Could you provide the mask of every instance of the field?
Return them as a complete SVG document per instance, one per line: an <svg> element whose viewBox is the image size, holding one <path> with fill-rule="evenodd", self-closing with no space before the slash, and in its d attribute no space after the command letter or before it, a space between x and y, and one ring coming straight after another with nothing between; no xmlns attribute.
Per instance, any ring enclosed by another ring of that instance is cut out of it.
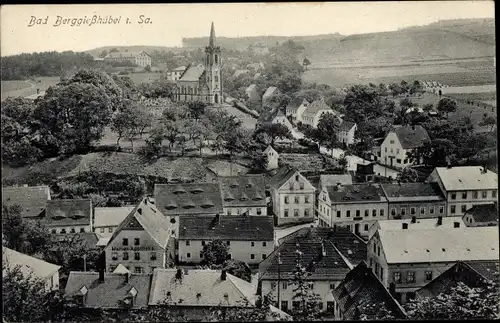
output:
<svg viewBox="0 0 500 323"><path fill-rule="evenodd" d="M135 84L145 83L149 83L154 81L160 79L161 75L161 73L131 73L123 76L129 76Z"/></svg>
<svg viewBox="0 0 500 323"><path fill-rule="evenodd" d="M482 103L488 105L492 107L496 107L496 92L479 92L477 93L446 93L445 95L454 99L458 101L473 101Z"/></svg>

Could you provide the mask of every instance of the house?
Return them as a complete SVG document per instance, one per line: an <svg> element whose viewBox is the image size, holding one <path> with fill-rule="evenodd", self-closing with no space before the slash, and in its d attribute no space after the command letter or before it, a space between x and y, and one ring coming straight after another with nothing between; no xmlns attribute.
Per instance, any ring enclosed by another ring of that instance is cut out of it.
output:
<svg viewBox="0 0 500 323"><path fill-rule="evenodd" d="M295 98L289 102L286 108L286 115L287 117L291 116L292 120L295 122L302 122L302 115L303 113L306 109L309 104L310 104L306 99L297 97L298 98Z"/></svg>
<svg viewBox="0 0 500 323"><path fill-rule="evenodd" d="M351 185L353 184L352 180L352 176L349 174L323 174L325 175L320 175L320 179L319 188L322 189L329 186L335 186L339 183L342 185Z"/></svg>
<svg viewBox="0 0 500 323"><path fill-rule="evenodd" d="M250 84L245 90L246 95L248 100L252 102L258 102L261 98L258 92L257 85L255 84Z"/></svg>
<svg viewBox="0 0 500 323"><path fill-rule="evenodd" d="M280 90L276 87L272 86L270 86L265 92L262 97L262 104L263 106L267 106L271 104L271 100L272 98L277 96L281 94Z"/></svg>
<svg viewBox="0 0 500 323"><path fill-rule="evenodd" d="M266 170L272 170L278 168L278 165L279 155L276 151L270 144L264 151L263 154L267 156L267 165Z"/></svg>
<svg viewBox="0 0 500 323"><path fill-rule="evenodd" d="M281 310L287 312L300 305L300 300L295 298L293 278L298 263L307 269L311 274L307 279L313 290L321 299L320 308L323 312L333 308L333 297L331 293L345 277L350 268L345 259L333 243L326 238L325 231L320 228L304 228L295 233L285 237L279 247L273 251L271 255L259 264L259 289L261 295L271 295Z"/></svg>
<svg viewBox="0 0 500 323"><path fill-rule="evenodd" d="M58 200L51 200L47 201L47 206L45 212L45 216L41 218L41 222L50 230L52 234L69 234L89 232L93 232L93 228L92 203L91 199L62 199Z"/></svg>
<svg viewBox="0 0 500 323"><path fill-rule="evenodd" d="M414 217L419 219L426 218L431 218L439 216L446 216L446 200L437 183L397 183L395 184L381 184L382 189L388 201L389 215L389 219L408 219Z"/></svg>
<svg viewBox="0 0 500 323"><path fill-rule="evenodd" d="M215 104L219 104L224 102L223 95L223 85L221 77L221 68L222 62L220 46L216 46L216 41L214 25L212 22L209 43L205 48L205 55L204 64L189 64L181 75L177 82L177 86L174 97L177 102L187 102L198 101Z"/></svg>
<svg viewBox="0 0 500 323"><path fill-rule="evenodd" d="M470 227L485 226L498 226L499 218L498 207L496 203L486 204L476 205L466 211L462 218L466 225Z"/></svg>
<svg viewBox="0 0 500 323"><path fill-rule="evenodd" d="M179 80L179 79L181 76L185 71L187 67L185 66L179 66L171 71L170 76L171 76L171 80L175 82L175 81Z"/></svg>
<svg viewBox="0 0 500 323"><path fill-rule="evenodd" d="M278 226L283 224L294 223L314 222L315 195L316 189L300 172L293 168L285 167L281 167L271 179L270 190L273 206L273 211L276 218L276 222Z"/></svg>
<svg viewBox="0 0 500 323"><path fill-rule="evenodd" d="M405 319L407 316L405 311L402 307L393 297L387 289L374 274L372 270L367 266L366 262L363 261L348 273L344 279L332 293L335 301L335 305L333 309L335 320L360 320L363 313L362 307L374 305L378 307L383 304L384 308L388 310L393 317L397 319Z"/></svg>
<svg viewBox="0 0 500 323"><path fill-rule="evenodd" d="M147 309L151 285L151 281L152 273L130 273L129 271L106 273L103 270L98 272L84 272L70 271L65 290L65 298L71 300L81 308L108 310L132 310Z"/></svg>
<svg viewBox="0 0 500 323"><path fill-rule="evenodd" d="M279 108L274 109L263 113L259 116L258 120L260 124L279 124L283 125L287 128L292 132L294 131L294 130L293 126L280 108Z"/></svg>
<svg viewBox="0 0 500 323"><path fill-rule="evenodd" d="M219 183L194 183L184 184L155 184L154 190L155 200L158 209L165 217L167 221L173 224L172 231L173 237L177 237L179 230L179 218L183 216L194 215L205 215L211 218L217 214L223 214L222 197Z"/></svg>
<svg viewBox="0 0 500 323"><path fill-rule="evenodd" d="M371 162L367 164L356 164L356 168L355 177L357 181L364 182L373 182L374 180L375 173L374 168L375 163Z"/></svg>
<svg viewBox="0 0 500 323"><path fill-rule="evenodd" d="M167 217L164 216L151 200L147 197L142 199L132 211L120 224L111 237L105 249L106 266L109 272L113 272L118 265L122 263L129 271L133 268L133 272L137 274L151 272L156 268L164 268L173 263L175 255L175 251L172 236L172 225Z"/></svg>
<svg viewBox="0 0 500 323"><path fill-rule="evenodd" d="M314 128L316 128L321 118L324 114L329 113L336 115L338 117L339 123L341 122L340 115L337 111L332 110L330 106L327 105L323 97L319 99L314 101L306 107L302 114L302 118L301 122Z"/></svg>
<svg viewBox="0 0 500 323"><path fill-rule="evenodd" d="M6 269L8 268L12 270L18 266L24 277L27 277L31 275L44 281L46 290L59 290L59 271L62 266L55 265L39 259L2 246L2 258L3 276L6 276Z"/></svg>
<svg viewBox="0 0 500 323"><path fill-rule="evenodd" d="M428 182L437 182L447 201L447 214L453 216L458 216L463 215L471 208L475 205L485 204L489 204L497 202L498 186L498 175L485 167L477 166L461 166L459 167L436 167L428 178Z"/></svg>
<svg viewBox="0 0 500 323"><path fill-rule="evenodd" d="M94 232L101 238L107 238L111 237L113 233L123 220L131 213L134 208L133 206L127 206L123 207L98 207L94 208Z"/></svg>
<svg viewBox="0 0 500 323"><path fill-rule="evenodd" d="M151 67L152 63L152 59L150 55L144 51L138 52L112 52L105 56L104 59L105 62L125 62L127 61L144 68L148 66Z"/></svg>
<svg viewBox="0 0 500 323"><path fill-rule="evenodd" d="M357 235L367 237L369 229L376 221L387 219L388 203L382 189L379 184L366 183L364 184L342 185L340 184L323 188L318 198L318 213L320 226L331 227L339 226L348 228Z"/></svg>
<svg viewBox="0 0 500 323"><path fill-rule="evenodd" d="M430 142L430 138L425 128L419 125L415 125L413 126L395 126L386 136L381 145L381 148L379 161L381 164L396 168L404 168L410 165L422 162L414 159L411 156L415 149L422 147L426 143Z"/></svg>
<svg viewBox="0 0 500 323"><path fill-rule="evenodd" d="M441 294L446 294L450 292L452 288L457 286L460 281L469 287L474 288L487 286L486 281L493 281L498 283L499 261L496 261L480 261L458 262L423 287L416 291L416 298L435 297Z"/></svg>
<svg viewBox="0 0 500 323"><path fill-rule="evenodd" d="M261 174L256 174L252 175L248 174L244 175L225 177L219 177L218 179L222 196L223 215L238 215L242 214L263 216L267 216L266 188L265 177Z"/></svg>
<svg viewBox="0 0 500 323"><path fill-rule="evenodd" d="M357 130L357 126L356 123L347 121L343 121L340 125L340 127L337 134L337 138L338 142L339 142L346 146L346 147L354 144L355 142L355 131Z"/></svg>
<svg viewBox="0 0 500 323"><path fill-rule="evenodd" d="M49 186L44 185L42 186L33 186L11 187L2 187L2 205L10 205L8 206L19 205L21 208L21 217L26 218L37 218L43 216L43 211L46 209L47 201L51 199Z"/></svg>
<svg viewBox="0 0 500 323"><path fill-rule="evenodd" d="M248 264L257 264L268 256L274 249L274 229L273 218L268 216L255 216L245 215L223 216L217 215L213 217L201 216L184 216L180 218L179 224L180 228L178 242L179 263L197 264L203 261L201 252L206 243L216 239L223 240L229 247L230 259L234 259L242 261Z"/></svg>
<svg viewBox="0 0 500 323"><path fill-rule="evenodd" d="M403 305L407 300L415 297L415 292L431 281L438 275L450 268L458 261L498 261L500 255L498 246L499 236L497 227L483 227L469 228L461 226L457 228L440 229L400 230L379 230L369 239L367 256L369 265L383 284L391 290L395 290L395 299Z"/></svg>

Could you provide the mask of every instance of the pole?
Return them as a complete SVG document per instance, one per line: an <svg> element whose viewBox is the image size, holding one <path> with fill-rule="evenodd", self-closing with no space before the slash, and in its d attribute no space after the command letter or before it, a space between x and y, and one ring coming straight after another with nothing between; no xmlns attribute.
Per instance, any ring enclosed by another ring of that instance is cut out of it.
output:
<svg viewBox="0 0 500 323"><path fill-rule="evenodd" d="M278 252L278 294L277 298L278 302L278 307L281 311L280 294L280 267L281 263L280 252Z"/></svg>
<svg viewBox="0 0 500 323"><path fill-rule="evenodd" d="M83 256L84 264L84 272L86 272L86 255Z"/></svg>

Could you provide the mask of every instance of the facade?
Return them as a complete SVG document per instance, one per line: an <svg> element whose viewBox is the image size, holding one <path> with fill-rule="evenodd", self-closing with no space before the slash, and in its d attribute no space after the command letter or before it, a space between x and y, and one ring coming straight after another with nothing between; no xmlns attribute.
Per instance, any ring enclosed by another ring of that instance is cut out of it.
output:
<svg viewBox="0 0 500 323"><path fill-rule="evenodd" d="M41 218L41 222L50 230L52 234L73 234L78 233L93 232L92 199L62 199L60 200L51 200L47 201L47 206L45 212L45 216Z"/></svg>
<svg viewBox="0 0 500 323"><path fill-rule="evenodd" d="M189 64L186 69L177 81L177 88L174 96L176 101L181 102L186 102L199 101L214 104L220 104L224 102L222 94L223 92L221 74L221 68L222 60L220 47L216 45L215 30L212 22L210 35L209 44L205 49L205 59L204 64Z"/></svg>
<svg viewBox="0 0 500 323"><path fill-rule="evenodd" d="M227 243L229 249L230 259L239 260L251 265L254 265L265 259L274 249L274 227L272 217L264 216L249 216L245 215L225 216L219 216L217 215L213 217L199 216L185 216L180 219L180 227L178 249L179 263L197 264L201 263L203 259L201 253L203 249L204 245L215 239L219 239Z"/></svg>
<svg viewBox="0 0 500 323"><path fill-rule="evenodd" d="M105 62L123 62L128 61L140 67L144 68L148 66L151 67L152 63L151 56L144 51L138 52L117 52L109 53L104 59Z"/></svg>
<svg viewBox="0 0 500 323"><path fill-rule="evenodd" d="M181 66L172 70L170 73L171 80L175 82L178 81L186 69L186 66Z"/></svg>
<svg viewBox="0 0 500 323"><path fill-rule="evenodd" d="M316 188L302 175L294 168L283 167L277 171L271 180L270 189L273 206L273 211L276 218L277 225L292 223L314 222L315 198Z"/></svg>
<svg viewBox="0 0 500 323"><path fill-rule="evenodd" d="M130 206L125 207L98 207L94 208L94 231L96 235L100 238L110 238L114 232L123 221L130 213L135 208Z"/></svg>
<svg viewBox="0 0 500 323"><path fill-rule="evenodd" d="M292 100L289 103L286 108L286 112L285 112L287 117L291 116L292 120L295 122L302 122L302 115L310 103L305 99L301 98L296 98Z"/></svg>
<svg viewBox="0 0 500 323"><path fill-rule="evenodd" d="M398 126L393 128L386 136L381 145L381 148L379 161L381 164L396 168L404 168L415 163L420 163L420 161L412 160L411 153L416 149L423 146L426 142L430 142L430 138L426 130L420 125L415 126Z"/></svg>
<svg viewBox="0 0 500 323"><path fill-rule="evenodd" d="M5 247L2 247L2 263L3 267L13 269L19 265L21 272L25 278L33 274L33 277L41 279L45 282L45 286L46 290L59 290L59 271L61 267L30 256L26 255ZM3 272L4 276L5 272Z"/></svg>
<svg viewBox="0 0 500 323"><path fill-rule="evenodd" d="M347 121L342 121L340 128L337 134L337 140L341 143L347 146L353 145L355 142L355 131L357 130L357 126L356 123Z"/></svg>
<svg viewBox="0 0 500 323"><path fill-rule="evenodd" d="M307 107L302 114L302 118L301 122L304 124L309 125L314 128L316 128L321 118L324 114L329 113L336 115L340 123L341 120L338 112L331 109L325 102L324 98L319 98L321 99L316 100L309 105Z"/></svg>
<svg viewBox="0 0 500 323"><path fill-rule="evenodd" d="M382 283L388 288L394 290L396 300L403 304L409 299L414 298L416 291L424 286L459 261L498 261L499 257L498 238L498 227L481 227L475 228L459 227L446 229L396 230L379 230L369 239L367 256L369 265Z"/></svg>
<svg viewBox="0 0 500 323"><path fill-rule="evenodd" d="M466 225L471 227L484 226L498 226L499 218L498 207L496 203L486 204L476 205L466 211L462 218L465 224Z"/></svg>
<svg viewBox="0 0 500 323"><path fill-rule="evenodd" d="M447 216L446 207L446 200L439 187L436 183L399 183L395 184L382 184L381 186L388 201L389 219L409 219L415 216L417 219L430 218Z"/></svg>
<svg viewBox="0 0 500 323"><path fill-rule="evenodd" d="M248 175L243 175L218 178L222 195L223 215L239 215L243 214L261 216L267 216L267 206L265 188L266 190L266 185L264 175L260 174Z"/></svg>
<svg viewBox="0 0 500 323"><path fill-rule="evenodd" d="M437 183L445 197L447 202L447 214L450 216L460 216L465 214L467 210L476 205L485 204L491 204L498 201L498 175L485 167L477 166L462 166L460 167L436 167L429 177L427 181Z"/></svg>
<svg viewBox="0 0 500 323"><path fill-rule="evenodd" d="M267 165L266 169L269 170L277 169L278 168L279 154L274 150L272 146L269 145L264 151L263 154L267 156Z"/></svg>
<svg viewBox="0 0 500 323"><path fill-rule="evenodd" d="M320 221L319 225L327 227L347 227L354 233L364 237L368 236L369 229L376 221L388 219L388 203L382 189L379 184L373 184L336 185L323 188L318 198L318 214Z"/></svg>
<svg viewBox="0 0 500 323"><path fill-rule="evenodd" d="M2 205L10 205L8 206L19 205L21 208L21 217L26 218L38 218L44 215L43 213L47 206L47 201L51 199L50 190L48 186L26 186L19 187L2 187Z"/></svg>
<svg viewBox="0 0 500 323"><path fill-rule="evenodd" d="M372 162L365 165L363 164L357 164L356 167L355 177L357 181L366 182L373 182L374 180L375 173L374 168L375 163L373 162Z"/></svg>
<svg viewBox="0 0 500 323"><path fill-rule="evenodd" d="M278 110L278 112L271 121L272 124L281 124L288 128L290 131L294 131L293 126L282 111L280 110Z"/></svg>
<svg viewBox="0 0 500 323"><path fill-rule="evenodd" d="M175 257L175 253L171 227L173 226L170 222L156 207L148 198L144 198L120 224L113 234L105 248L106 267L108 272L113 272L118 265L123 265L130 271L137 274L146 273L152 273L155 268L165 268L173 263Z"/></svg>

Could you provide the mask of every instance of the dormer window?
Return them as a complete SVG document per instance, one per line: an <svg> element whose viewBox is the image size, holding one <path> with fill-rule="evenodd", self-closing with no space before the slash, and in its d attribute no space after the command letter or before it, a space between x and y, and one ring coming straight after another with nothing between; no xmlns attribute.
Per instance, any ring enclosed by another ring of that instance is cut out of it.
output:
<svg viewBox="0 0 500 323"><path fill-rule="evenodd" d="M203 192L205 191L201 188L199 187L194 187L191 191L191 193L196 194Z"/></svg>
<svg viewBox="0 0 500 323"><path fill-rule="evenodd" d="M86 295L88 291L87 287L85 286L83 286L79 291L81 295Z"/></svg>
<svg viewBox="0 0 500 323"><path fill-rule="evenodd" d="M136 288L134 287L132 287L128 293L130 295L133 297L135 297L136 296L138 292Z"/></svg>
<svg viewBox="0 0 500 323"><path fill-rule="evenodd" d="M169 202L165 207L167 210L172 210L177 208L178 207L176 203L172 201L173 202Z"/></svg>

